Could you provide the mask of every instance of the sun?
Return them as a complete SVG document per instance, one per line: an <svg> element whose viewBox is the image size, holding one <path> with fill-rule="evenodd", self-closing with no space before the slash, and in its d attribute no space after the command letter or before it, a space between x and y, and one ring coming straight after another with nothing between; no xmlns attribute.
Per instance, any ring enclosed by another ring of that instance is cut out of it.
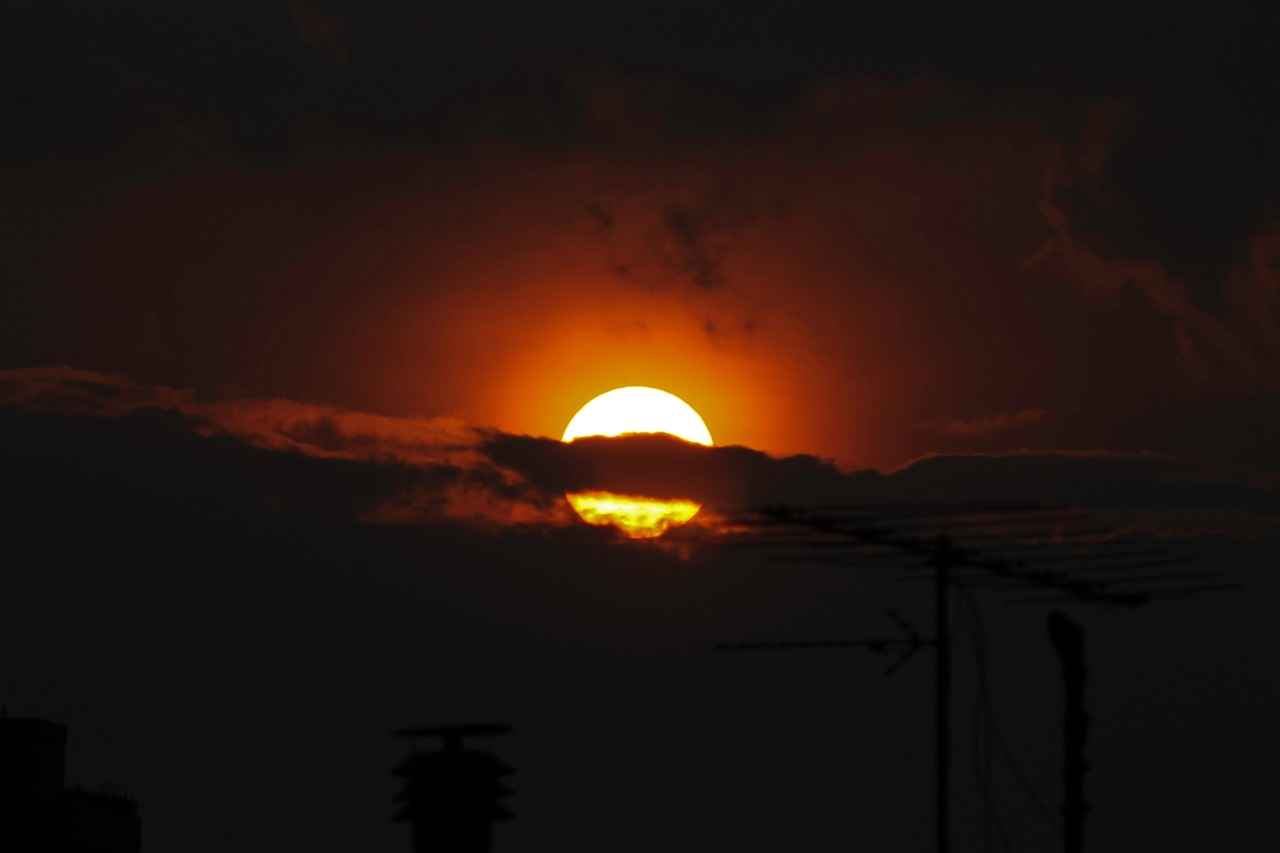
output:
<svg viewBox="0 0 1280 853"><path fill-rule="evenodd" d="M677 396L657 389L639 386L627 386L601 394L582 407L569 423L562 438L565 443L587 436L611 437L637 433L666 433L693 443L712 447L712 437L705 423L695 410ZM568 493L566 497L579 516L588 523L596 525L613 524L631 538L652 538L688 521L700 510L701 505L694 500L662 499L633 495L622 495L604 491Z"/></svg>
<svg viewBox="0 0 1280 853"><path fill-rule="evenodd" d="M593 436L611 437L629 433L666 433L694 443L711 446L713 442L705 423L695 410L677 396L657 389L639 386L630 386L612 390L594 398L579 410L566 427L562 440L568 442L580 437Z"/></svg>

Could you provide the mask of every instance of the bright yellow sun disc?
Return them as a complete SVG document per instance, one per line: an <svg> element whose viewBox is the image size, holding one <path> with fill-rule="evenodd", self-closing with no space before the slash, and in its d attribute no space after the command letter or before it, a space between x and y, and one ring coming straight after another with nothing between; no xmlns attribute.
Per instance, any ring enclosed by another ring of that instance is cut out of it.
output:
<svg viewBox="0 0 1280 853"><path fill-rule="evenodd" d="M612 390L591 400L571 420L561 439L566 442L589 436L611 437L636 433L666 433L693 443L709 446L713 444L710 433L702 419L693 408L676 396L654 388L630 386ZM702 507L697 501L616 494L607 491L572 492L566 496L578 515L588 523L598 525L613 524L632 538L653 538L691 519Z"/></svg>
<svg viewBox="0 0 1280 853"><path fill-rule="evenodd" d="M562 438L566 442L585 436L616 436L628 433L667 433L688 441L708 446L712 445L712 438L704 422L694 409L678 397L657 389L638 386L631 386L612 390L591 400L570 421Z"/></svg>

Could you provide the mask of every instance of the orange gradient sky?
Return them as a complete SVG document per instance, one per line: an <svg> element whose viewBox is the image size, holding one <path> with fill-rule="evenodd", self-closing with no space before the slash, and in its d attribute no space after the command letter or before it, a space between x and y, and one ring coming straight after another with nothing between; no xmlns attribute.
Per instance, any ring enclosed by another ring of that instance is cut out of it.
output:
<svg viewBox="0 0 1280 853"><path fill-rule="evenodd" d="M934 397L950 379L944 351L959 333L946 327L960 313L978 310L941 286L908 288L904 282L954 270L897 236L913 219L943 217L886 186L894 171L928 184L927 166L873 151L856 169L784 147L717 160L714 151L678 166L621 153L611 160L585 161L494 150L456 161L421 157L264 177L215 168L130 194L81 229L64 268L79 280L141 274L150 310L136 309L121 330L132 340L114 344L134 374L200 387L235 382L241 389L396 414L446 415L508 431L556 436L583 402L610 388L632 384L664 388L693 404L723 443L748 445L779 454L814 452L852 465L893 464L931 448L911 438L922 422L955 417L956 395ZM986 368L984 383L1009 382L1010 364L999 361L1005 335L965 341ZM352 195L361 203L331 223L320 210L298 223L293 217L320 192ZM786 189L729 190L740 173L775 168L787 174ZM1006 405L1000 387L964 394L965 416L980 416ZM662 217L675 207L693 219L697 245L682 245ZM826 198L822 188L837 177L866 183L865 199ZM1040 174L1029 165L1022 172L1025 205L1033 204ZM140 258L134 244L136 234L165 235ZM217 320L238 319L234 341L220 339ZM1023 356L1015 382L1036 383ZM172 225L174 206L193 212L192 221ZM982 258L958 233L951 239L975 261ZM1011 264L1036 245L1029 239L1008 258ZM697 281L708 257L713 281ZM238 247L231 255L212 252L227 242Z"/></svg>
<svg viewBox="0 0 1280 853"><path fill-rule="evenodd" d="M392 822L397 728L472 720L510 724L495 753L515 768L511 821L496 831L499 850L632 853L923 850L932 842L933 740L920 716L935 705L927 652L881 689L887 660L868 655L719 655L716 642L901 636L885 609L928 636L954 635L953 848L1046 850L1062 842L987 747L997 718L1034 795L1053 809L1061 792L1061 686L1043 617L1059 607L1088 631L1088 836L1098 849L1253 850L1278 832L1267 786L1205 782L1274 778L1279 699L1266 651L1278 647L1280 513L1280 167L1275 120L1280 54L1256 10L1151 2L1072 6L890 3L444 3L432 1L28 2L8 3L0 38L0 558L0 694L11 710L70 721L69 785L112 779L139 799L147 850L404 853L410 828ZM960 552L1036 572L1037 590L962 578L951 610L876 553L810 547L814 531L760 527L812 509L856 506L891 540L914 544L944 533ZM700 413L714 447L655 433L560 440L575 411L624 385L664 389ZM1135 614L1065 602L1003 606L1069 589L1097 602L1097 586L1173 596ZM570 494L662 528L669 508L690 520L650 539L582 520ZM1046 507L1005 527L993 507Z"/></svg>
<svg viewBox="0 0 1280 853"><path fill-rule="evenodd" d="M1114 448L1199 453L1227 446L1254 460L1268 453L1257 435L1212 415L1217 405L1271 389L1265 315L1245 309L1269 292L1255 260L1235 260L1236 299L1218 312L1194 305L1159 264L1109 255L1078 234L1058 189L1089 181L1090 157L1104 157L1116 111L1101 105L1078 138L1059 142L1034 121L998 113L944 118L959 94L927 79L884 85L856 79L829 83L797 102L766 139L734 134L669 139L623 88L601 84L580 141L560 148L519 147L496 142L300 161L288 169L257 171L215 161L140 183L73 217L40 265L47 284L27 325L7 342L28 366L67 364L211 396L277 397L387 415L442 417L513 433L557 436L581 404L612 387L642 385L667 389L695 406L721 443L835 459L844 468L891 468L931 452ZM946 132L918 117L941 109ZM1253 245L1264 260L1275 247L1264 236ZM299 131L302 150L325 139Z"/></svg>

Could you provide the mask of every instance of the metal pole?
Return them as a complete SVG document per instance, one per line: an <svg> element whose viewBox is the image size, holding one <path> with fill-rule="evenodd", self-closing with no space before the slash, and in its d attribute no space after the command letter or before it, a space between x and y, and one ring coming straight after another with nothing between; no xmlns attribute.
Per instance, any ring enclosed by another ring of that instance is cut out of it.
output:
<svg viewBox="0 0 1280 853"><path fill-rule="evenodd" d="M950 641L948 630L948 597L951 562L950 541L946 536L938 536L934 562L935 570L935 620L936 666L935 673L936 733L935 737L936 755L936 848L939 853L949 853L949 727Z"/></svg>
<svg viewBox="0 0 1280 853"><path fill-rule="evenodd" d="M1084 708L1084 684L1087 674L1085 666L1083 632L1079 625L1061 613L1054 611L1048 615L1048 630L1051 641L1061 661L1064 686L1064 715L1063 719L1064 739L1063 787L1064 853L1083 853L1083 824L1088 808L1084 798L1084 778L1088 768L1085 756L1085 747L1089 720Z"/></svg>

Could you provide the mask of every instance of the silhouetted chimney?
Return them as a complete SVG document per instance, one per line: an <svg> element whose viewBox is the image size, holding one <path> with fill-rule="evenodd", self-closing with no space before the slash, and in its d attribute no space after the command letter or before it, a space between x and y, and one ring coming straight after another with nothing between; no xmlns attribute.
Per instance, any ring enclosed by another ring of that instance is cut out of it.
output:
<svg viewBox="0 0 1280 853"><path fill-rule="evenodd" d="M413 822L413 853L490 853L492 823L510 818L512 814L498 801L511 793L498 779L513 770L486 752L462 748L465 737L494 736L509 733L510 727L493 724L465 724L400 730L395 734L415 739L413 754L392 772L408 781L395 799L403 804L395 816L396 820ZM415 740L420 737L438 737L442 739L442 747L434 752L417 753Z"/></svg>

